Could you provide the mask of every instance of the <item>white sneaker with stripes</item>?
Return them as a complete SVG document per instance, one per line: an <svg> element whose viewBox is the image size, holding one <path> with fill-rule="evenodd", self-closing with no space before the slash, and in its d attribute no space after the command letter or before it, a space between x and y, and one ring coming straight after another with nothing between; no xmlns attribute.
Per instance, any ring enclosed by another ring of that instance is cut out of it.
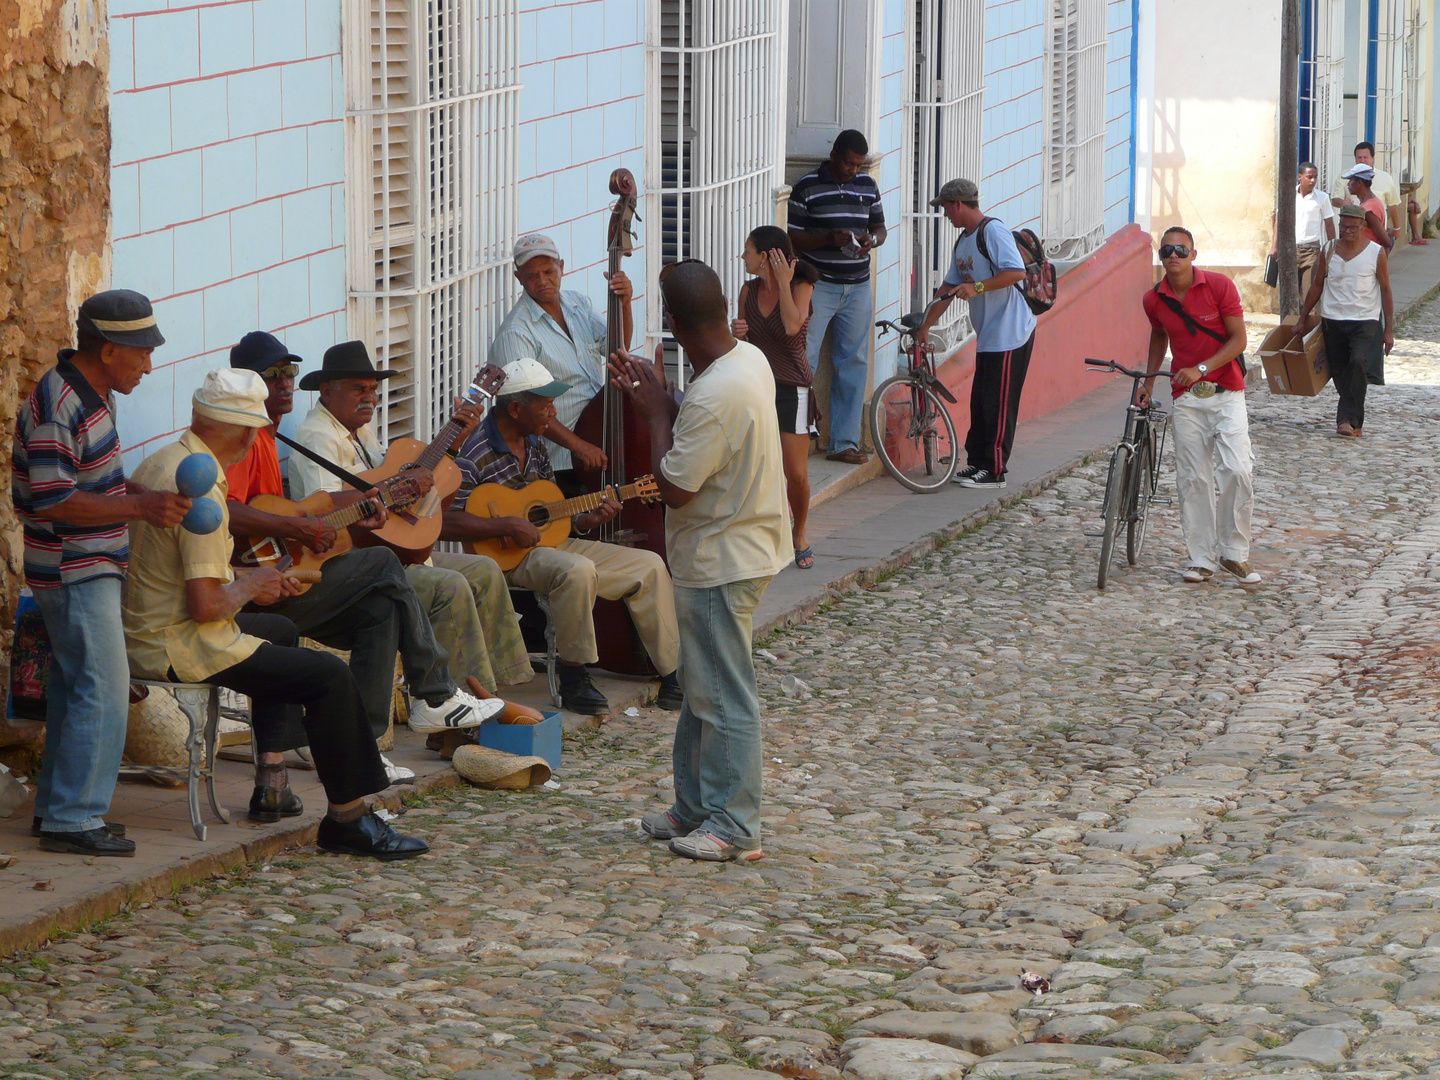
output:
<svg viewBox="0 0 1440 1080"><path fill-rule="evenodd" d="M504 711L504 701L499 698L481 700L466 692L457 689L449 699L437 706L431 706L421 699L411 697L409 726L412 731L423 733L475 727Z"/></svg>

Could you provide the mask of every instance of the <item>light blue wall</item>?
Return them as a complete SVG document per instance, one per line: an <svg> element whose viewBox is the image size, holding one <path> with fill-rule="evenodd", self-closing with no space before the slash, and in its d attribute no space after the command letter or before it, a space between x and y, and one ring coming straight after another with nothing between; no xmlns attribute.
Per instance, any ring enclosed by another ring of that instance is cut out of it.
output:
<svg viewBox="0 0 1440 1080"><path fill-rule="evenodd" d="M128 398L121 399L118 418L129 468L189 422L191 395L209 369L228 365L228 349L244 333L257 327L275 332L294 350L318 364L321 352L344 335L345 307L342 107L339 0L236 0L164 7L164 0L113 0L110 6L113 252L113 284L150 295L167 343L153 355L154 370Z"/></svg>
<svg viewBox="0 0 1440 1080"><path fill-rule="evenodd" d="M984 209L1013 227L1029 226L1039 231L1042 202L1045 96L1044 87L1045 0L1007 0L986 4L985 89L982 129L982 159L981 196Z"/></svg>
<svg viewBox="0 0 1440 1080"><path fill-rule="evenodd" d="M603 312L606 227L614 198L608 192L609 175L617 167L629 168L644 192L644 96L645 72L643 0L522 0L519 29L520 60L519 191L519 233L545 232L555 240L567 266L565 287L587 293ZM635 326L644 326L644 245L651 222L637 224L640 242L625 268L637 287Z"/></svg>
<svg viewBox="0 0 1440 1080"><path fill-rule="evenodd" d="M1131 0L1110 0L1107 6L1106 96L1106 136L1104 165L1105 183L1105 229L1107 237L1130 222L1132 121L1131 104L1131 57L1133 34Z"/></svg>

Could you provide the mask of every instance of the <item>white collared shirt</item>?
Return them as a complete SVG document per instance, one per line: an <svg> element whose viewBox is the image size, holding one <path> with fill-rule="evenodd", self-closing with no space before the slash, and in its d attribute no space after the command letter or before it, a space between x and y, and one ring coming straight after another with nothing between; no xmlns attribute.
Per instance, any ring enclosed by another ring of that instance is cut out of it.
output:
<svg viewBox="0 0 1440 1080"><path fill-rule="evenodd" d="M296 430L295 441L353 473L360 473L380 465L386 456L369 424L353 434L331 414L325 406L317 403ZM288 472L291 498L299 501L318 491L332 492L349 489L345 482L296 451L289 456Z"/></svg>

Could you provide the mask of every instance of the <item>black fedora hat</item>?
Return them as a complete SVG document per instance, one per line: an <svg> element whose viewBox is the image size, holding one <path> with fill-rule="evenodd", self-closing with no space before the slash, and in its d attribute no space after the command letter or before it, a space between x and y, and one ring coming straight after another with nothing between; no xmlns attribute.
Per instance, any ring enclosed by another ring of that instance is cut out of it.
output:
<svg viewBox="0 0 1440 1080"><path fill-rule="evenodd" d="M371 359L366 344L357 340L337 344L327 349L324 355L321 369L307 373L300 381L299 390L318 390L323 383L334 379L353 378L386 379L398 373L393 371L376 369Z"/></svg>

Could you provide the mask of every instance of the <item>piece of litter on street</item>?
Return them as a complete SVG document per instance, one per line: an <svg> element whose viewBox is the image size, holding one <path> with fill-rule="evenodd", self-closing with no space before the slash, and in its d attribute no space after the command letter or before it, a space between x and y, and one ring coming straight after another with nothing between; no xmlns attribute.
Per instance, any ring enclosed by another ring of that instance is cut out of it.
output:
<svg viewBox="0 0 1440 1080"><path fill-rule="evenodd" d="M554 790L560 790L561 786L558 782L552 779L553 780L547 780L542 786L547 789Z"/></svg>
<svg viewBox="0 0 1440 1080"><path fill-rule="evenodd" d="M388 810L382 807L375 810L375 814L384 821L394 821L399 816Z"/></svg>
<svg viewBox="0 0 1440 1080"><path fill-rule="evenodd" d="M17 860L15 856L4 853L0 853L0 869L5 869L14 864Z"/></svg>
<svg viewBox="0 0 1440 1080"><path fill-rule="evenodd" d="M772 663L778 663L779 658L773 653L765 649L756 649L756 655Z"/></svg>
<svg viewBox="0 0 1440 1080"><path fill-rule="evenodd" d="M48 879L36 881L33 886L33 889L37 891L48 891L52 889L52 881Z"/></svg>
<svg viewBox="0 0 1440 1080"><path fill-rule="evenodd" d="M640 710L636 707L632 706L624 710L624 715L631 717L638 717L640 714Z"/></svg>
<svg viewBox="0 0 1440 1080"><path fill-rule="evenodd" d="M811 692L811 687L802 680L792 674L787 674L780 679L779 683L782 693L789 697Z"/></svg>
<svg viewBox="0 0 1440 1080"><path fill-rule="evenodd" d="M782 759L778 757L771 759L775 763L783 763Z"/></svg>

